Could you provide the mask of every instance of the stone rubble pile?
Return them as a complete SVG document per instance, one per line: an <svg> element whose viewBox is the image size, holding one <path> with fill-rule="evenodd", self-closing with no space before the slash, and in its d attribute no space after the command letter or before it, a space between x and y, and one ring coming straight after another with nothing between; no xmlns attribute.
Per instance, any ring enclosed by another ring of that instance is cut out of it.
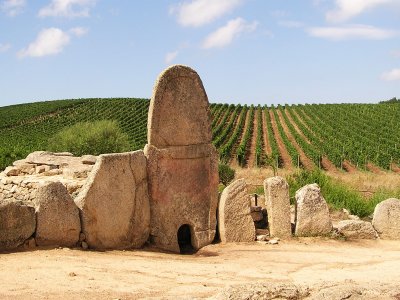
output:
<svg viewBox="0 0 400 300"><path fill-rule="evenodd" d="M75 157L70 153L56 153L40 151L29 154L26 159L14 162L13 166L7 167L4 171L0 173L0 199L12 201L21 201L26 204L30 204L35 198L36 191L39 187L48 182L61 182L65 187L72 198L76 197L86 180L98 158L94 156Z"/></svg>

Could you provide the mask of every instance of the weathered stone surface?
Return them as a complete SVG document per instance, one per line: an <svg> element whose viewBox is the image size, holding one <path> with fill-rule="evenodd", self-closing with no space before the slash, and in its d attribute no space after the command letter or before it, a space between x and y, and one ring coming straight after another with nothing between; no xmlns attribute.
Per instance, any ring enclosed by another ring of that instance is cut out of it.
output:
<svg viewBox="0 0 400 300"><path fill-rule="evenodd" d="M332 229L332 223L330 217L328 205L322 195L319 186L316 184L309 184L298 190L295 195L296 201L295 230L295 234L299 236L312 236L328 234Z"/></svg>
<svg viewBox="0 0 400 300"><path fill-rule="evenodd" d="M378 233L380 238L385 239L393 239L395 240L400 239L400 199L390 198L380 203L375 207L372 224L375 229Z"/></svg>
<svg viewBox="0 0 400 300"><path fill-rule="evenodd" d="M190 229L191 243L194 249L198 249L212 242L215 235L216 221L216 211L218 199L218 157L215 148L211 143L210 117L208 100L200 78L195 71L187 67L181 66L173 66L164 71L157 80L151 101L148 119L148 144L145 148L145 154L148 160L148 167L149 189L151 212L151 239L157 247L170 251L179 252L180 248L177 234L182 226L187 225Z"/></svg>
<svg viewBox="0 0 400 300"><path fill-rule="evenodd" d="M149 145L144 149L148 160L149 188L151 203L151 235L155 245L163 249L176 252L180 251L177 237L177 233L180 227L186 224L190 226L192 234L192 246L197 250L213 241L215 235L216 221L216 213L218 198L218 163L215 148L210 145L201 145L202 151L195 150L201 146L180 147L178 152L176 148L166 149L158 149Z"/></svg>
<svg viewBox="0 0 400 300"><path fill-rule="evenodd" d="M31 207L24 205L20 202L5 201L5 202L0 203L0 251L10 250L16 248L24 243L27 239L31 237L35 231L36 226L35 209Z"/></svg>
<svg viewBox="0 0 400 300"><path fill-rule="evenodd" d="M342 220L344 221L340 221L337 225L337 228L338 232L347 238L352 239L375 239L377 236L377 234L373 227L371 223L369 222L358 220Z"/></svg>
<svg viewBox="0 0 400 300"><path fill-rule="evenodd" d="M76 203L81 210L82 231L85 235L87 244L92 248L101 249L108 249L137 248L143 246L149 235L150 212L147 185L146 159L142 151L134 151L136 152L117 154L108 154L99 156L94 168L81 192L75 200Z"/></svg>
<svg viewBox="0 0 400 300"><path fill-rule="evenodd" d="M72 247L76 245L79 239L79 235L81 230L79 212L78 208L70 196L65 186L59 182L51 182L38 189L35 200L37 219L36 240L36 244L40 246L61 246Z"/></svg>
<svg viewBox="0 0 400 300"><path fill-rule="evenodd" d="M148 120L148 144L152 145L158 148L165 148L169 146L182 146L211 143L212 135L211 137L209 106L208 99L201 80L197 73L188 67L176 65L166 69L158 78L153 91L153 96L150 105Z"/></svg>
<svg viewBox="0 0 400 300"><path fill-rule="evenodd" d="M4 171L5 175L8 176L16 176L20 175L21 172L19 168L15 167L7 167Z"/></svg>
<svg viewBox="0 0 400 300"><path fill-rule="evenodd" d="M255 240L255 228L253 220L250 214L250 205L251 207L250 197L247 192L245 180L243 179L238 179L226 187L223 191L219 202L218 211L218 219L219 233L222 243L233 242L250 242Z"/></svg>
<svg viewBox="0 0 400 300"><path fill-rule="evenodd" d="M97 159L97 157L92 155L86 155L82 156L82 163L85 164L90 165L94 165L96 163Z"/></svg>
<svg viewBox="0 0 400 300"><path fill-rule="evenodd" d="M241 284L235 285L225 288L212 299L225 300L242 300L246 299L253 300L260 299L265 300L276 299L299 300L304 298L309 295L309 291L305 288L299 287L293 284L278 283L270 282L265 283L255 282L257 283Z"/></svg>
<svg viewBox="0 0 400 300"><path fill-rule="evenodd" d="M265 198L265 204L267 209L270 234L272 237L289 238L291 237L291 222L289 190L288 184L284 178L280 177L267 178L264 182Z"/></svg>

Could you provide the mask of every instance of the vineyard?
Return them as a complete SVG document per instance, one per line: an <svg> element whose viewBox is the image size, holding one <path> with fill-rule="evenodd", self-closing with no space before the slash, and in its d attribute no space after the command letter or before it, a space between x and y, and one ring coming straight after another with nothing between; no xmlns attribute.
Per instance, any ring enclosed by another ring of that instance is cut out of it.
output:
<svg viewBox="0 0 400 300"><path fill-rule="evenodd" d="M350 172L357 169L375 172L384 170L396 172L400 172L400 103L384 103L380 104L342 104L255 106L220 104L210 104L213 143L219 152L220 160L231 165L243 167L302 168L309 169L318 168L332 171L341 170ZM46 150L49 138L64 128L84 121L113 120L117 121L122 130L128 135L132 150L143 148L147 140L147 119L149 99L125 99L85 99L52 101L0 107L0 170L35 150Z"/></svg>

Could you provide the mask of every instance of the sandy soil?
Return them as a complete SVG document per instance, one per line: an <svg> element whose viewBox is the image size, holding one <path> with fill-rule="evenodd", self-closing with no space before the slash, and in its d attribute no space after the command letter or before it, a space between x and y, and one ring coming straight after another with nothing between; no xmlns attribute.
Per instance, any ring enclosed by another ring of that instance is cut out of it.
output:
<svg viewBox="0 0 400 300"><path fill-rule="evenodd" d="M0 299L127 299L147 298L187 299L212 297L228 286L237 284L266 283L292 283L314 289L320 284L336 284L344 285L351 282L370 288L390 284L400 289L400 241L346 241L303 238L290 241L283 241L276 245L265 245L257 243L223 245L219 244L207 246L194 255L179 255L155 252L151 249L132 251L120 251L98 252L64 249L42 250L5 254L0 254Z"/></svg>

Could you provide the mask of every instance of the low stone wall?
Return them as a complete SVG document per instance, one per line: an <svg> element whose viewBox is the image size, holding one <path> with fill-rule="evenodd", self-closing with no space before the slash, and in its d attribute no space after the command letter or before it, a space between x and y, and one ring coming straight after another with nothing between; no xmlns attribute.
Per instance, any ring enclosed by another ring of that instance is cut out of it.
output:
<svg viewBox="0 0 400 300"><path fill-rule="evenodd" d="M58 154L46 152L37 152L30 155L25 160L17 162L0 174L0 251L9 251L19 247L52 246L79 247L97 249L117 249L140 248L149 240L151 223L158 216L151 213L148 189L148 162L142 150L128 153L102 155L98 157L74 157L66 153ZM271 178L266 180L266 194L260 206L252 206L244 179L235 181L224 190L219 201L218 215L219 235L222 242L249 242L255 240L262 242L277 243L280 239L291 238L287 233L291 218L292 234L302 236L340 236L350 239L400 239L400 199L389 199L377 205L372 223L360 220L346 212L340 222L332 222L326 202L317 184L305 186L297 191L295 209L290 208L287 182L282 178ZM270 226L261 229L255 226L261 220ZM268 235L268 230L274 224L273 233ZM266 208L266 217L262 212L262 207ZM285 222L276 222L285 217Z"/></svg>
<svg viewBox="0 0 400 300"><path fill-rule="evenodd" d="M146 160L142 151L130 152L131 153L102 155L97 158L93 156L75 157L68 153L34 152L25 159L17 162L0 174L0 251L8 251L23 246L27 247L42 246L90 247L99 249L110 248L125 248L140 247L148 240L150 216L147 183Z"/></svg>

